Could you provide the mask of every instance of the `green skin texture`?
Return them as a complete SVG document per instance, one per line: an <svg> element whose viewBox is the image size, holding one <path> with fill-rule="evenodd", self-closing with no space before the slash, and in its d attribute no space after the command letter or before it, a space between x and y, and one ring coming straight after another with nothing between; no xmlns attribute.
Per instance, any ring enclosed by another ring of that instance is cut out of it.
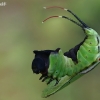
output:
<svg viewBox="0 0 100 100"><path fill-rule="evenodd" d="M84 28L85 32L87 36L87 38L84 42L80 47L77 53L77 55L78 63L73 62L72 59L65 56L63 54L62 50L60 49L58 53L55 54L53 53L50 54L49 59L50 63L48 71L48 76L50 77L52 76L54 80L48 84L47 88L43 91L42 96L44 98L45 98L55 93L65 87L71 83L76 80L84 74L80 73L81 72L86 69L87 69L92 66L96 67L95 66L100 62L100 51L98 47L100 46L100 37L96 31L91 28ZM59 82L56 86L56 79L60 81ZM51 79L49 78L45 81L47 82Z"/></svg>

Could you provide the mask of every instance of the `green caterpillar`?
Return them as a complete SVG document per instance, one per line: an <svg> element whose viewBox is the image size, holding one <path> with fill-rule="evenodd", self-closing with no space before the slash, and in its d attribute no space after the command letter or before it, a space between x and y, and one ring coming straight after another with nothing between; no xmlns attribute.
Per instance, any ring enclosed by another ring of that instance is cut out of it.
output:
<svg viewBox="0 0 100 100"><path fill-rule="evenodd" d="M98 65L100 61L100 37L96 31L88 26L82 21L71 11L67 9L65 9L61 7L53 6L54 7L50 7L46 8L45 6L45 9L54 8L59 8L67 11L73 15L80 23L80 24L77 22L65 16L52 16L44 20L43 22L50 18L54 17L58 17L67 19L71 21L81 27L84 31L86 35L85 39L79 44L77 45L73 48L63 54L62 50L59 48L55 50L47 50L39 51L35 50L34 53L35 53L35 57L32 63L32 68L33 72L37 74L41 73L42 75L40 78L41 81L41 78L43 83L44 81L47 83L47 87L43 92L42 97L47 97L53 94L62 89L71 83L76 80L83 75L90 71Z"/></svg>

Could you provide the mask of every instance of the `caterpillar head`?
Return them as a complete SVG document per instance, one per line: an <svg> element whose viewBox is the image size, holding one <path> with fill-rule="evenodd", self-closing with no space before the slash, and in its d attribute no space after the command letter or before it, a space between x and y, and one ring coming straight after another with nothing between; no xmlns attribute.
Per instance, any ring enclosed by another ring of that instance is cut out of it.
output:
<svg viewBox="0 0 100 100"><path fill-rule="evenodd" d="M32 66L33 73L39 74L40 73L47 73L48 63L49 63L48 59L50 52L38 51L33 51L35 54L35 58L33 59Z"/></svg>
<svg viewBox="0 0 100 100"><path fill-rule="evenodd" d="M46 68L45 67L45 61L41 58L37 57L33 60L32 64L32 68L33 72L37 74L42 73L44 72Z"/></svg>
<svg viewBox="0 0 100 100"><path fill-rule="evenodd" d="M45 74L46 74L49 66L49 56L51 52L58 52L58 50L59 48L55 50L50 50L36 51L38 50L32 51L35 53L35 57L32 62L32 67L33 73L40 74L38 73Z"/></svg>

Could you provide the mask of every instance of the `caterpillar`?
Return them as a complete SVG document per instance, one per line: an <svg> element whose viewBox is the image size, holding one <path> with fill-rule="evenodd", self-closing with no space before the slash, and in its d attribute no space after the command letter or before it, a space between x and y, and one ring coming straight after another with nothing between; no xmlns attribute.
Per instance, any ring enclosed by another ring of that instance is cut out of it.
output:
<svg viewBox="0 0 100 100"><path fill-rule="evenodd" d="M40 72L42 75L39 80L42 80L43 83L45 81L47 84L47 88L43 90L42 97L44 97L45 98L53 94L67 86L71 83L87 73L96 67L100 62L100 37L98 33L93 29L88 26L78 17L74 14L71 10L60 7L54 6L52 7L44 7L45 9L54 8L59 8L64 10L68 12L74 16L79 22L79 23L68 17L64 16L53 16L49 17L42 22L44 22L49 19L51 18L58 17L62 18L67 19L77 25L81 27L86 35L86 36L82 42L75 46L75 47L64 53L62 51L60 48L58 48L55 50L40 50L42 51L35 50L33 51L35 55L35 57L32 62L32 67L33 73L39 74Z"/></svg>

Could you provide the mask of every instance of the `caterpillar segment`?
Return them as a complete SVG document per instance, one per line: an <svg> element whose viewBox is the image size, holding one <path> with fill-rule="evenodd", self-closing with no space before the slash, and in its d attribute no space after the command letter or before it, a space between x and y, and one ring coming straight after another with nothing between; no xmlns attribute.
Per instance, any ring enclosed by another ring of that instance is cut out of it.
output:
<svg viewBox="0 0 100 100"><path fill-rule="evenodd" d="M35 57L32 63L32 68L33 72L37 74L41 73L43 75L39 78L41 79L43 83L45 81L47 84L46 90L45 88L42 94L42 97L45 98L53 94L67 86L71 83L73 82L96 67L100 62L100 37L96 31L88 26L82 21L71 11L67 9L60 7L54 6L52 7L43 7L46 9L55 8L59 8L69 12L70 13L79 21L79 23L70 18L69 18L65 16L53 16L49 17L42 22L44 22L49 19L51 18L58 17L62 18L67 19L79 26L83 29L86 36L82 42L75 46L75 47L64 53L62 51L60 48L58 48L55 50L50 50L36 51L38 50L32 51L35 53Z"/></svg>

